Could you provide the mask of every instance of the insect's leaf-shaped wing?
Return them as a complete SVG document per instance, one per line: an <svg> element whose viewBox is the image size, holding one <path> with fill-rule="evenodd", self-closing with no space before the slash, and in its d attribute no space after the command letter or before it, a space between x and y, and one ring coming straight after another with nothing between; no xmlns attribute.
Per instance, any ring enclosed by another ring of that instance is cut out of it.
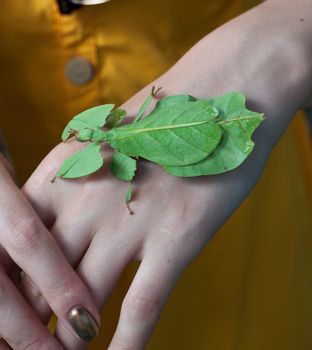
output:
<svg viewBox="0 0 312 350"><path fill-rule="evenodd" d="M112 173L121 180L130 181L133 179L136 169L136 160L124 154L117 151L115 151L112 159L111 168Z"/></svg>
<svg viewBox="0 0 312 350"><path fill-rule="evenodd" d="M65 160L56 175L57 177L68 178L76 178L88 175L96 171L101 168L104 162L102 157L100 153L100 146L92 143L82 150L75 153Z"/></svg>
<svg viewBox="0 0 312 350"><path fill-rule="evenodd" d="M220 113L218 117L218 125L222 128L223 134L222 140L216 149L208 157L197 163L192 165L178 167L164 166L165 170L169 173L176 176L192 176L209 175L222 173L236 168L246 159L253 149L254 143L251 139L252 134L263 120L263 115L255 112L249 111L245 106L245 97L239 93L230 93L225 95L211 99L211 104L218 108Z"/></svg>
<svg viewBox="0 0 312 350"><path fill-rule="evenodd" d="M159 164L173 165L178 166L191 164L199 161L206 157L216 148L220 141L222 136L222 130L213 120L218 116L218 110L206 102L206 100L200 101L186 95L180 95L166 98L158 102L155 108L147 117L135 123L129 124L110 130L107 135L108 142L112 147L121 152L130 155L144 158Z"/></svg>
<svg viewBox="0 0 312 350"><path fill-rule="evenodd" d="M70 136L73 130L78 131L87 128L96 129L104 126L106 119L111 111L115 106L112 104L105 104L88 109L80 113L73 118L67 125L64 130L62 134L62 139L63 141L67 140Z"/></svg>

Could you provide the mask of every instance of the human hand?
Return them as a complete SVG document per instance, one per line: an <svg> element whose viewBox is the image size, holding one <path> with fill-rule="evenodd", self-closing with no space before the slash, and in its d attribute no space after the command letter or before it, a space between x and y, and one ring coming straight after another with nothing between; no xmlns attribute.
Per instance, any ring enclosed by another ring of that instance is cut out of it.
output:
<svg viewBox="0 0 312 350"><path fill-rule="evenodd" d="M51 181L63 160L77 149L86 146L71 140L55 148L41 164L26 184L24 190L30 200L44 221L49 221L53 216L57 219L51 228L52 234L72 265L77 267L78 272L92 292L99 309L102 308L126 264L131 260L143 261L124 301L119 324L110 349L128 348L139 349L143 348L153 327L157 320L169 293L182 270L203 247L217 229L226 219L246 194L257 177L258 173L255 168L241 177L243 173L193 179L183 179L170 176L159 167L149 162L141 161L134 183L134 198L130 205L135 214L130 216L123 199L127 184L114 178L107 169L110 160L108 149L104 150L106 167L100 172L82 179L70 180L57 179L54 184ZM84 347L64 332L62 326L57 325L57 337L66 349L78 349ZM32 300L32 305L39 313L48 311L36 306L36 301ZM136 104L133 99L125 107L130 111ZM258 171L263 161L257 160Z"/></svg>
<svg viewBox="0 0 312 350"><path fill-rule="evenodd" d="M20 268L27 273L40 289L45 298L66 329L73 334L71 327L68 320L67 312L77 305L83 305L93 314L97 321L99 320L98 313L96 308L87 289L64 257L54 240L22 193L15 184L12 178L12 168L0 153L0 223L1 227L0 244L0 295L1 299L0 314L0 334L3 338L0 342L0 349L9 349L8 344L13 349L64 349L51 334L24 299L19 291L19 278Z"/></svg>

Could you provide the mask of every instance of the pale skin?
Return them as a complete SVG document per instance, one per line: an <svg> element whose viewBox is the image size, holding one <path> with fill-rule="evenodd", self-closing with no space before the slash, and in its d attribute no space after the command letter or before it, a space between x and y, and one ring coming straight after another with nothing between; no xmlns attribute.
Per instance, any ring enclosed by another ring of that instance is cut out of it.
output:
<svg viewBox="0 0 312 350"><path fill-rule="evenodd" d="M18 275L19 271L18 265L35 281L51 307L64 322L65 326L72 331L67 320L67 312L72 306L84 304L94 315L99 321L99 315L93 299L84 284L65 258L61 251L21 191L16 186L12 177L12 170L7 161L0 154L0 185L1 189L0 208L0 221L2 229L1 236L0 263L0 290L2 303L0 309L0 323L1 335L7 341L1 340L0 349L8 349L7 343L14 349L22 349L29 348L62 349L62 347L46 328L31 308L23 298L18 289L19 283Z"/></svg>
<svg viewBox="0 0 312 350"><path fill-rule="evenodd" d="M163 87L158 96L188 93L197 97L209 97L235 90L246 94L251 109L265 113L266 119L254 135L256 146L253 153L244 164L234 171L217 176L183 179L170 176L159 167L146 161L141 161L134 183L134 197L130 207L135 213L131 217L123 201L127 184L114 178L106 168L91 176L76 180L58 180L54 185L50 182L64 159L75 150L85 146L72 140L59 145L46 157L23 187L23 191L41 219L47 226L64 255L63 257L52 239L42 239L43 226L27 244L29 250L36 248L36 254L15 254L3 235L1 243L10 256L30 277L42 292L42 297L29 278L23 278L23 294L37 314L37 318L16 292L16 297L5 295L16 315L26 311L30 321L25 325L19 325L25 341L30 344L35 329L41 342L46 341L48 346L34 342L28 349L84 349L88 346L77 338L66 325L65 316L59 308L63 301L50 295L47 290L46 281L55 275L61 279L73 276L73 284L67 287L74 293L65 303L66 310L77 302L87 306L97 319L98 315L82 282L89 288L96 307L100 311L114 289L116 282L127 263L132 260L140 260L141 264L123 302L119 322L109 350L134 349L144 349L168 296L181 272L198 254L248 194L260 176L270 152L288 125L297 110L311 101L312 73L312 4L311 0L292 1L274 0L268 1L224 25L205 37L167 72L142 90L122 106L133 117L153 85ZM11 191L7 196L14 207L21 208L27 217L38 219L21 193L17 190L4 167L2 180ZM2 335L14 349L25 349L19 340L10 335L10 330L16 335L16 325L13 320L0 326ZM57 327L56 340L48 335L39 319L46 323L50 316L50 306L60 317ZM53 247L49 254L51 261L49 269L44 263L38 270L38 255L42 257L47 246ZM108 164L111 155L106 147L103 151ZM74 275L64 256L75 269L78 275ZM9 227L9 221L2 220L2 227ZM6 344L2 342L0 349L7 349ZM7 217L12 221L12 214L8 212ZM6 213L4 204L1 213Z"/></svg>

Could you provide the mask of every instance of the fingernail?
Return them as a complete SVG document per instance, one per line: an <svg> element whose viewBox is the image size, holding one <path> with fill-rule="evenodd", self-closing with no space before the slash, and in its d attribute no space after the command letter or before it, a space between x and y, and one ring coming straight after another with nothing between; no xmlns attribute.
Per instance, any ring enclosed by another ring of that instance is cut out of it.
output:
<svg viewBox="0 0 312 350"><path fill-rule="evenodd" d="M98 335L99 331L99 327L98 327L97 323L93 317L86 309L81 306L74 306L68 313L68 318L71 325L76 333L82 340L86 341L90 341L94 339Z"/></svg>

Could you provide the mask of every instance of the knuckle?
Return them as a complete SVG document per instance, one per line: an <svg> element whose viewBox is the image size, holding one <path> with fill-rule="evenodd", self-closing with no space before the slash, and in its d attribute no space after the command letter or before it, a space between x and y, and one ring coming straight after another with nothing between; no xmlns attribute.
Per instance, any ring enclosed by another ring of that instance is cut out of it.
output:
<svg viewBox="0 0 312 350"><path fill-rule="evenodd" d="M26 254L31 251L32 252L40 247L41 241L41 229L40 225L37 220L30 218L22 218L13 224L9 238L10 243L12 247L17 253L22 254Z"/></svg>
<svg viewBox="0 0 312 350"><path fill-rule="evenodd" d="M37 350L46 348L47 344L46 340L39 334L32 334L21 338L16 340L16 339L12 340L8 339L9 344L15 349L22 350Z"/></svg>
<svg viewBox="0 0 312 350"><path fill-rule="evenodd" d="M160 300L156 296L151 293L147 293L144 291L139 291L125 298L124 302L123 307L125 311L129 316L139 320L144 320L149 319L157 314L160 308Z"/></svg>
<svg viewBox="0 0 312 350"><path fill-rule="evenodd" d="M59 281L55 281L49 285L49 294L50 292L52 296L53 294L53 299L64 304L66 304L72 299L79 295L79 296L83 295L82 289L78 286L76 277L73 273L70 277L60 278Z"/></svg>

